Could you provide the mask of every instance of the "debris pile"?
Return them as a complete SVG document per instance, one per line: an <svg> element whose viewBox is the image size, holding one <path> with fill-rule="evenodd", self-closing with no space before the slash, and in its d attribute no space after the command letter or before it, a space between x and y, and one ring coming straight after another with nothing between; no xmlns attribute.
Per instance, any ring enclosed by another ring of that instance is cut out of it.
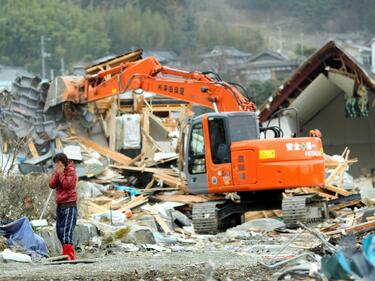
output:
<svg viewBox="0 0 375 281"><path fill-rule="evenodd" d="M1 123L3 124L2 131L2 137L6 136L5 142L11 141L13 139L22 139L30 137L36 145L40 147L41 152L47 151L48 141L55 138L57 133L56 124L56 112L52 113L46 113L43 110L49 87L49 83L42 83L38 77L33 77L19 76L12 84L12 88L11 93L7 96L5 96L5 91L0 100L0 105L1 109L0 116Z"/></svg>
<svg viewBox="0 0 375 281"><path fill-rule="evenodd" d="M47 91L56 89L58 82L54 84L43 83L37 78L19 77L13 85L11 93L5 92L0 94L0 112L2 155L8 155L6 164L1 163L2 172L9 171L16 162L20 172L28 175L23 177L0 177L1 194L3 199L0 203L2 225L14 221L25 215L30 219L38 217L47 198L47 176L33 176L34 172L49 173L52 169L52 156L57 152L64 152L75 164L79 180L77 184L79 219L74 235L74 243L80 256L138 253L153 254L175 252L196 252L204 250L222 250L250 256L266 268L281 269L276 273L279 280L297 275L307 277L335 276L327 271L326 262L338 261L346 275L366 277L373 270L368 248L374 243L369 235L375 228L375 213L372 180L369 176L354 181L349 172L349 167L358 160L349 158L350 150L346 148L340 156L325 156L326 172L325 186L319 187L287 189L283 195L286 199L298 195L316 194L323 198L328 220L307 226L304 222L294 221L295 229L291 229L280 210L248 212L243 224L216 235L202 235L195 233L192 218L192 204L228 199L235 200L238 194L191 195L188 190L183 171L183 152L184 130L192 111L191 104L157 97L151 93L125 92L117 96L96 101L84 106L69 103L58 105L57 97L47 97ZM57 254L61 249L52 225L35 229L47 245L51 254ZM111 69L136 58L128 54L88 68L85 73L94 75L102 69ZM342 260L359 251L342 244L346 235L354 235L359 242L364 238L362 255L348 262ZM355 270L350 263L357 263L359 259L368 259L366 272ZM50 203L47 217L52 223L54 206ZM10 236L0 231L0 237L5 235L9 244ZM2 255L9 258L9 252L5 251Z"/></svg>

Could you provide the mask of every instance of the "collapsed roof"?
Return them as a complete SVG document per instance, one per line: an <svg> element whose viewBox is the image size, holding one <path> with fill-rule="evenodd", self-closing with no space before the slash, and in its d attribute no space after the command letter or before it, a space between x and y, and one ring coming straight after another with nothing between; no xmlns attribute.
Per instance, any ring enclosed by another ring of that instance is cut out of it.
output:
<svg viewBox="0 0 375 281"><path fill-rule="evenodd" d="M365 116L368 109L367 92L374 92L375 86L375 80L372 73L347 53L343 49L336 41L329 41L319 50L304 62L275 92L260 108L259 119L263 122L273 117L277 111L283 108L293 107L297 109L301 123L302 124L308 121L335 97L340 93L344 92L346 99L348 100L347 113L350 117ZM351 102L354 106L349 106Z"/></svg>

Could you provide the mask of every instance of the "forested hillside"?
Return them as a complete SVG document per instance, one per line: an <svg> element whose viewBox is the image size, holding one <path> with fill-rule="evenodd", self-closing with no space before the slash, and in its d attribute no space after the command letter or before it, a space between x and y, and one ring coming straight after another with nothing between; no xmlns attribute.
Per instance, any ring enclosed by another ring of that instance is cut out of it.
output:
<svg viewBox="0 0 375 281"><path fill-rule="evenodd" d="M1 9L0 18L0 64L24 66L36 74L40 73L40 42L42 34L46 39L45 44L46 52L50 54L47 58L47 68L60 69L61 58L64 58L67 69L76 63L86 63L109 54L118 54L134 48L153 49L169 49L190 59L199 59L198 55L217 45L226 45L235 47L242 51L253 52L265 48L275 48L275 38L278 38L277 30L280 18L287 19L290 25L282 26L283 34L295 34L298 38L300 33L293 30L298 28L305 32L305 38L309 33L358 31L365 32L375 32L375 2L370 0L279 0L159 0L155 1L141 0L0 0ZM289 46L292 52L298 45L293 41L293 46ZM267 29L261 29L262 22L267 22Z"/></svg>
<svg viewBox="0 0 375 281"><path fill-rule="evenodd" d="M179 53L199 49L205 49L217 44L234 46L246 51L254 51L262 47L263 39L260 34L248 27L238 27L227 25L213 18L197 19L194 11L205 10L205 5L197 1L173 0L144 1L94 0L76 0L72 1L50 0L0 0L1 9L0 18L0 64L24 65L30 70L36 73L40 72L40 36L46 36L46 50L50 55L47 59L48 66L58 70L62 57L67 65L78 62L84 62L113 53L118 54L133 48L156 49L167 48Z"/></svg>
<svg viewBox="0 0 375 281"><path fill-rule="evenodd" d="M281 16L288 17L294 20L296 26L301 25L306 31L317 32L325 32L323 31L335 32L362 31L375 32L375 1L371 0L284 0L280 1L270 0L228 0L227 3L237 9L250 11L271 17L278 18Z"/></svg>

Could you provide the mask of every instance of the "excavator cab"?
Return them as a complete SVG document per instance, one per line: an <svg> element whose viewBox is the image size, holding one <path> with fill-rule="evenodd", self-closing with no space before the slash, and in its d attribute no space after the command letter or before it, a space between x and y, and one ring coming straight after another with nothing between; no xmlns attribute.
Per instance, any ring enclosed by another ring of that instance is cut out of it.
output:
<svg viewBox="0 0 375 281"><path fill-rule="evenodd" d="M252 112L227 112L225 113L209 113L195 118L191 124L186 148L185 167L188 183L191 192L196 194L207 193L242 192L280 189L301 187L324 186L324 163L321 139L316 137L260 139L259 129L256 114Z"/></svg>
<svg viewBox="0 0 375 281"><path fill-rule="evenodd" d="M255 113L251 112L235 112L231 113L210 113L195 118L191 124L188 136L188 144L186 148L185 166L188 183L191 192L195 194L209 193L207 176L212 174L212 169L218 172L218 177L214 176L210 178L211 184L216 186L228 181L231 174L231 144L235 142L247 140L259 139L259 128Z"/></svg>
<svg viewBox="0 0 375 281"><path fill-rule="evenodd" d="M198 117L193 120L190 127L185 153L185 171L190 192L194 194L211 193L227 193L236 192L241 199L237 202L227 200L197 204L193 208L193 220L196 231L200 233L213 233L217 231L239 223L243 214L247 211L256 210L279 209L284 205L285 220L296 225L297 220L303 222L324 220L328 214L326 206L314 198L307 197L289 201L282 200L282 193L286 188L307 187L315 187L324 185L324 164L321 140L315 137L301 138L286 138L260 139L260 132L255 112L226 112L224 113L209 113ZM313 212L314 216L307 216Z"/></svg>

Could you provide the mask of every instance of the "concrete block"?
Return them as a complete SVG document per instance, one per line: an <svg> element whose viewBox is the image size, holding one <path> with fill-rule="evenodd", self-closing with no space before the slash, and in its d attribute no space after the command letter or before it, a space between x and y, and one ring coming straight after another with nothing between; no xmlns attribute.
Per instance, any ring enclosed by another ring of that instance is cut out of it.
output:
<svg viewBox="0 0 375 281"><path fill-rule="evenodd" d="M120 240L124 243L143 244L156 244L156 242L154 236L152 232L149 228L135 225L132 225L131 228L130 232L123 238Z"/></svg>
<svg viewBox="0 0 375 281"><path fill-rule="evenodd" d="M153 232L157 232L158 230L158 228L154 218L152 215L144 215L136 221L139 226L142 226L150 228Z"/></svg>

